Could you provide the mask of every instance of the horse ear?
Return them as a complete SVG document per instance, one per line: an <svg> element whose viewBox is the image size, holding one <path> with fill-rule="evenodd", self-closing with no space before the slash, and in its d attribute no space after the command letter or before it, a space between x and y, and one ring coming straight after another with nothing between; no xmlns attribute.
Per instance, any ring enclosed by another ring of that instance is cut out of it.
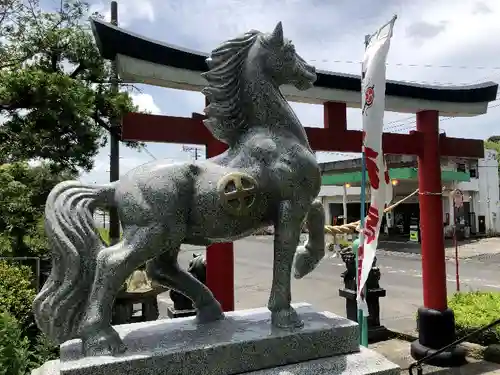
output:
<svg viewBox="0 0 500 375"><path fill-rule="evenodd" d="M269 39L269 42L275 45L283 45L284 43L283 30L282 23L280 20L276 26Z"/></svg>

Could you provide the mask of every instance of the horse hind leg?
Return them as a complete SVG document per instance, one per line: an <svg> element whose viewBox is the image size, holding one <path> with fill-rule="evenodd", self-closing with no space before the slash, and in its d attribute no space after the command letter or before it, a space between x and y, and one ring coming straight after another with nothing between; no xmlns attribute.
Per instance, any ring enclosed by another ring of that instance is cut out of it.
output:
<svg viewBox="0 0 500 375"><path fill-rule="evenodd" d="M199 323L206 323L222 319L224 315L220 304L206 286L188 272L180 267L178 263L178 250L174 252L169 250L162 253L162 254L148 262L147 267L147 274L154 280L160 284L175 290L189 298L193 303L197 311L197 319Z"/></svg>
<svg viewBox="0 0 500 375"><path fill-rule="evenodd" d="M81 324L80 335L82 339L84 356L110 355L124 352L126 348L118 334L111 326L112 311L114 299L128 276L136 269L150 259L160 254L165 247L165 242L169 243L169 248L178 248L182 242L183 230L171 233L176 233L173 238L165 235L163 225L155 224L149 226L126 228L124 232L124 240L101 251L97 257L95 277L89 299L89 304Z"/></svg>

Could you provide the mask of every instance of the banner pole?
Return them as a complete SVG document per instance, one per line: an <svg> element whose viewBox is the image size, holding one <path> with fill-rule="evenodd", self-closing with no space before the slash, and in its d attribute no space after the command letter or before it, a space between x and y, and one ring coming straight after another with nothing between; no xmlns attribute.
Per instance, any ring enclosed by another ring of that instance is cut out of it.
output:
<svg viewBox="0 0 500 375"><path fill-rule="evenodd" d="M390 183L389 176L384 159L382 145L386 76L385 64L390 45L390 40L396 16L389 22L372 35L365 35L365 50L361 72L361 94L363 129L362 155L361 198L360 238L357 254L357 284L358 320L360 327L360 341L362 346L368 346L368 319L369 313L366 298L366 286L375 257L378 244L378 239L384 210L388 202L387 187ZM371 192L370 205L368 212L368 219L365 220L366 211L366 188L368 178ZM389 26L388 32L384 34L383 29Z"/></svg>
<svg viewBox="0 0 500 375"><path fill-rule="evenodd" d="M362 166L361 189L361 209L360 226L359 245L356 250L356 270L358 270L359 254L359 246L363 246L364 240L364 236L363 232L365 217L366 193L366 165L364 152L362 152ZM367 318L368 317L364 316L363 310L358 307L358 323L360 327L360 345L368 348L368 335ZM359 287L360 280L359 277L359 272L356 272L356 280L357 290ZM362 294L366 296L366 286L364 286Z"/></svg>

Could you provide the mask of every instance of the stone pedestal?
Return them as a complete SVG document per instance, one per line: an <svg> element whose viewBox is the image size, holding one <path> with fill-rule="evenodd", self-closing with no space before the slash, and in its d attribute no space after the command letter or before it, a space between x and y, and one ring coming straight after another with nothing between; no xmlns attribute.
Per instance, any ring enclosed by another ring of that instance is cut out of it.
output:
<svg viewBox="0 0 500 375"><path fill-rule="evenodd" d="M81 342L77 339L61 345L61 359L34 371L31 375L103 375L108 374L133 375L224 375L247 374L259 375L298 374L398 374L399 368L379 355L367 349L360 350L358 343L359 332L357 323L328 312L317 312L309 304L295 304L296 309L305 323L303 328L294 330L283 330L272 328L270 322L270 312L265 308L228 312L224 320L204 325L197 325L194 317L172 319L116 326L117 330L128 347L128 351L121 356L81 357Z"/></svg>

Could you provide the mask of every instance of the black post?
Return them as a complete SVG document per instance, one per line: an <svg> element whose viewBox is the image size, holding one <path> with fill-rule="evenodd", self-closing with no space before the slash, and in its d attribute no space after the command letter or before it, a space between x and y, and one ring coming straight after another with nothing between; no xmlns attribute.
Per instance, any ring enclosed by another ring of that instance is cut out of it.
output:
<svg viewBox="0 0 500 375"><path fill-rule="evenodd" d="M366 283L366 302L368 306L369 317L367 317L368 323L368 338L369 342L376 342L385 340L390 337L390 333L385 326L380 324L380 298L386 296L386 290L380 287L379 283L381 274L379 269L376 264L376 257ZM347 247L341 250L341 256L346 266L346 271L343 272L341 276L344 282L344 288L339 289L339 296L346 298L346 317L351 320L357 322L358 316L358 308L356 299L357 295L356 290L356 266L355 255L351 247Z"/></svg>
<svg viewBox="0 0 500 375"><path fill-rule="evenodd" d="M110 183L119 180L119 140L120 124L119 119L113 118L111 121L110 144ZM109 237L111 245L120 241L120 227L118 213L116 208L110 206L109 211ZM118 76L116 60L111 60L112 67L111 88L116 94L118 91ZM118 25L118 19L117 2L112 0L111 5L111 23L116 26Z"/></svg>
<svg viewBox="0 0 500 375"><path fill-rule="evenodd" d="M167 314L169 318L177 318L181 317L194 316L196 315L196 311L191 300L182 294L172 289L171 289L169 293L170 298L174 305L167 308ZM193 258L190 262L188 268L188 272L198 280L204 284L206 284L206 258L201 254L194 253Z"/></svg>

